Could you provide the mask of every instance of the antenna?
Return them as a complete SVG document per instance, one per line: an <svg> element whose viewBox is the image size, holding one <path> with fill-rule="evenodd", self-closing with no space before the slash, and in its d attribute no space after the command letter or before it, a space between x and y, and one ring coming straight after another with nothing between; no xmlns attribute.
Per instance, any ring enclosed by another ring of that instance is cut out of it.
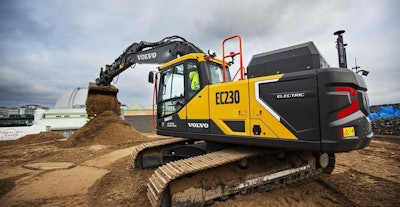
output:
<svg viewBox="0 0 400 207"><path fill-rule="evenodd" d="M369 72L370 71L364 70L359 70L360 68L361 67L357 65L357 60L355 57L355 67L351 68L358 74L360 71L361 73L361 75L366 76L368 76Z"/></svg>
<svg viewBox="0 0 400 207"><path fill-rule="evenodd" d="M343 35L341 34L345 33L345 30L338 30L333 34L339 36L337 37L336 46L338 51L339 63L339 67L342 68L347 68L346 52L345 47L348 44L344 44L343 41Z"/></svg>
<svg viewBox="0 0 400 207"><path fill-rule="evenodd" d="M355 57L355 67L351 68L357 72L360 67L360 66L357 65L357 60Z"/></svg>

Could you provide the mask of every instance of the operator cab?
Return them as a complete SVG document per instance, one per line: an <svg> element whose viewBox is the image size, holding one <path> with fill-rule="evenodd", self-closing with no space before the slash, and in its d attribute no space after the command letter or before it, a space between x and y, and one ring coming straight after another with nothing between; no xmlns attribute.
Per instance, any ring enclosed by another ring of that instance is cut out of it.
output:
<svg viewBox="0 0 400 207"><path fill-rule="evenodd" d="M207 85L216 84L223 82L222 61L208 56L202 53L192 53L169 62L159 67L159 72L149 72L149 82L154 83L155 91L154 97L156 98L157 108L157 119L171 119L197 94ZM182 130L186 130L186 124L176 121L174 126L170 126L167 128L174 128L180 131L180 126L182 123ZM226 82L232 81L228 67L226 67Z"/></svg>
<svg viewBox="0 0 400 207"><path fill-rule="evenodd" d="M204 54L189 54L163 65L159 67L159 73L150 72L149 77L149 82L159 84L155 95L157 100L157 117L160 118L165 117L178 112L182 107L192 99L194 95L198 93L204 86L223 82L223 75L221 62L215 59L208 59L204 58ZM229 81L231 80L229 69L226 67L226 80Z"/></svg>

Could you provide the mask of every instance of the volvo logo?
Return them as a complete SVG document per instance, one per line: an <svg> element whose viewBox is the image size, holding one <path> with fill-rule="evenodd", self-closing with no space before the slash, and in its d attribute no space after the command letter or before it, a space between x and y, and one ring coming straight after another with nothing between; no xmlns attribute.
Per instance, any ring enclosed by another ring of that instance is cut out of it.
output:
<svg viewBox="0 0 400 207"><path fill-rule="evenodd" d="M188 123L188 127L193 128L205 128L205 129L209 128L209 124L207 123Z"/></svg>
<svg viewBox="0 0 400 207"><path fill-rule="evenodd" d="M151 52L153 53L149 53L137 55L137 59L139 60L143 60L154 59L157 57L157 53L155 52Z"/></svg>

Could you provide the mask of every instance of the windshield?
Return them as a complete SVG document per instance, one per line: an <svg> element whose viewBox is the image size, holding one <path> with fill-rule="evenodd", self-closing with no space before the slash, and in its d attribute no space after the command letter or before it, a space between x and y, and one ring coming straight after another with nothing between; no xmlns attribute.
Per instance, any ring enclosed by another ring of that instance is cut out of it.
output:
<svg viewBox="0 0 400 207"><path fill-rule="evenodd" d="M162 83L161 92L161 100L165 100L178 97L183 97L184 95L184 82L183 65L178 65L174 67L166 70L165 70L161 77L161 85Z"/></svg>

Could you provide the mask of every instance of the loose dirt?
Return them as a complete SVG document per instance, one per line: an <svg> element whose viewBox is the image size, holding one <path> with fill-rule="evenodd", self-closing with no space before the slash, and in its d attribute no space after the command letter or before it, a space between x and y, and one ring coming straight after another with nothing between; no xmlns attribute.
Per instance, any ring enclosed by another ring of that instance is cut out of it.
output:
<svg viewBox="0 0 400 207"><path fill-rule="evenodd" d="M146 196L146 183L154 170L134 170L131 166L130 153L133 145L158 139L155 134L145 135L138 132L119 119L117 114L99 115L66 141L59 141L59 136L54 134L44 141L38 138L36 143L32 142L37 137L24 141L19 140L0 145L0 206L137 206L146 207L150 206ZM246 195L236 195L225 201L214 202L211 207L279 206L399 206L398 201L400 194L400 144L398 136L389 142L383 138L373 140L370 146L362 150L345 153L337 154L336 167L332 175L321 174L268 192L256 192ZM70 162L77 166L67 169L41 169L35 170L22 167L34 163L44 163L48 162ZM107 135L108 130L112 131Z"/></svg>
<svg viewBox="0 0 400 207"><path fill-rule="evenodd" d="M65 143L65 147L79 147L93 145L97 144L100 145L111 145L134 142L138 142L142 141L146 139L146 137L134 129L129 122L123 121L118 115L111 111L106 111L92 119L85 125L74 133L71 137L69 137Z"/></svg>
<svg viewBox="0 0 400 207"><path fill-rule="evenodd" d="M0 143L0 147L3 146L26 145L29 144L34 144L44 142L50 142L63 139L66 138L61 135L61 134L54 132L39 132L41 133L27 135L19 139L10 141L1 141Z"/></svg>
<svg viewBox="0 0 400 207"><path fill-rule="evenodd" d="M22 166L25 168L33 170L46 170L63 169L68 169L72 168L76 166L74 163L66 162L45 162L43 163L32 163L24 165Z"/></svg>
<svg viewBox="0 0 400 207"><path fill-rule="evenodd" d="M118 115L120 115L121 111L120 110L121 103L118 101L117 97L118 89L114 86L113 85L107 86L97 86L96 83L91 82L90 84L89 82L89 87L88 96L86 102L86 109L88 117L92 118L106 111L112 111Z"/></svg>

